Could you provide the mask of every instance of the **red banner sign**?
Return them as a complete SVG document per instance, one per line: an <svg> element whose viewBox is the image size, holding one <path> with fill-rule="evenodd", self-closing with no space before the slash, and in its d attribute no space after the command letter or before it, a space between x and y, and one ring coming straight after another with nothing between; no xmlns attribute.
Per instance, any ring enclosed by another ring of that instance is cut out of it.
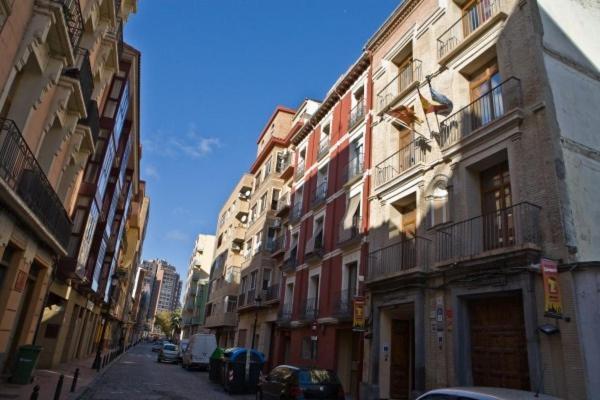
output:
<svg viewBox="0 0 600 400"><path fill-rule="evenodd" d="M562 309L560 291L558 275L557 262L552 260L541 258L541 264L545 301L545 306L544 310L547 317L562 318Z"/></svg>

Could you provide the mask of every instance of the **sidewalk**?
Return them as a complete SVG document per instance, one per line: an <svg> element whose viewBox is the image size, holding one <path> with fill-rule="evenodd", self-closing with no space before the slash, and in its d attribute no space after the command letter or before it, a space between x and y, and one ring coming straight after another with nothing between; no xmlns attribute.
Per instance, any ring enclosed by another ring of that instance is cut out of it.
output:
<svg viewBox="0 0 600 400"><path fill-rule="evenodd" d="M0 382L0 399L30 399L31 394L36 384L40 386L39 396L38 400L53 400L56 388L60 375L64 373L64 378L60 400L74 399L83 392L88 385L93 382L95 378L112 365L112 363L108 365L99 373L91 368L95 357L91 357L86 359L74 360L72 362L61 364L52 370L44 369L37 369L34 373L34 382L27 385L20 385ZM73 394L70 391L74 375L76 368L79 368L79 375L76 390Z"/></svg>

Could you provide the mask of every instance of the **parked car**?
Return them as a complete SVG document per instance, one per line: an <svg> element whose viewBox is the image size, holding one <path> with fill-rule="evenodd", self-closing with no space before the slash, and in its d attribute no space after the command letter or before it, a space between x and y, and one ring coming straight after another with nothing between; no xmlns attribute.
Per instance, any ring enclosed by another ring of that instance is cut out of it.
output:
<svg viewBox="0 0 600 400"><path fill-rule="evenodd" d="M152 346L151 350L154 352L159 352L161 350L163 346L163 342L161 341L155 341Z"/></svg>
<svg viewBox="0 0 600 400"><path fill-rule="evenodd" d="M534 392L510 389L489 387L459 387L455 388L438 389L427 392L416 400L561 400L555 397L543 394L537 394Z"/></svg>
<svg viewBox="0 0 600 400"><path fill-rule="evenodd" d="M183 354L186 350L188 346L189 342L189 339L182 339L179 344L178 357L179 361L181 362L183 358Z"/></svg>
<svg viewBox="0 0 600 400"><path fill-rule="evenodd" d="M306 398L321 399L332 399L341 400L346 399L342 385L334 371L311 367L298 367L286 365L282 365L274 368L266 377L262 377L259 383L257 394L257 399L302 399Z"/></svg>
<svg viewBox="0 0 600 400"><path fill-rule="evenodd" d="M197 367L205 369L208 367L211 355L217 347L216 338L214 334L206 334L201 333L191 336L188 345L182 356L182 368L190 368Z"/></svg>
<svg viewBox="0 0 600 400"><path fill-rule="evenodd" d="M159 362L172 362L176 363L179 361L178 356L178 349L177 345L170 343L166 342L162 347L162 348L159 352L157 360Z"/></svg>

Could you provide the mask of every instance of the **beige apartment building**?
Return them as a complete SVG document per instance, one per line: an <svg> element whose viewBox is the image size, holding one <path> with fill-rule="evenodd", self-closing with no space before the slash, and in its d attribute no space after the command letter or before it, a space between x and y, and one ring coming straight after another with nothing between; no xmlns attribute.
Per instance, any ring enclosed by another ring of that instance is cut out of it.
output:
<svg viewBox="0 0 600 400"><path fill-rule="evenodd" d="M591 315L598 315L598 223L598 188L600 165L598 136L593 133L600 120L593 106L600 103L599 47L592 31L586 33L577 26L596 27L600 16L599 3L573 0L558 2L550 0L408 0L402 3L371 38L365 48L373 62L373 131L370 203L368 289L368 332L366 336L362 395L366 398L410 399L428 389L449 386L496 386L538 391L569 399L591 399L600 392L598 341ZM558 320L545 313L544 286L540 266L544 259L557 261L562 310ZM454 102L451 115L425 114L418 93L431 100L428 77L433 88ZM412 108L420 121L400 120L395 113L403 105L405 116Z"/></svg>
<svg viewBox="0 0 600 400"><path fill-rule="evenodd" d="M236 344L242 347L252 347L266 354L268 359L275 330L280 294L280 274L277 270L272 255L277 249L277 239L280 235L281 225L280 219L276 217L280 202L287 202L283 195L283 180L280 175L285 168L290 155L288 134L291 128L295 110L279 106L267 122L257 141L257 157L249 171L254 177L250 201L250 209L243 252L244 260L242 264L238 308L239 319Z"/></svg>
<svg viewBox="0 0 600 400"><path fill-rule="evenodd" d="M77 2L41 0L6 1L0 4L0 161L2 167L0 195L1 202L0 219L0 372L6 372L19 345L32 343L38 334L40 317L56 260L69 253L69 236L73 227L70 215L75 206L81 174L89 155L94 152L98 106L114 73L119 71L119 48L122 43L122 24L136 8L137 1L91 0Z"/></svg>
<svg viewBox="0 0 600 400"><path fill-rule="evenodd" d="M205 316L204 327L215 333L219 347L233 347L237 323L237 298L239 290L241 266L244 260L243 254L244 242L246 234L246 225L248 221L250 209L250 198L253 185L253 177L245 173L241 178L231 193L220 211L217 222L215 250L210 272L208 295Z"/></svg>

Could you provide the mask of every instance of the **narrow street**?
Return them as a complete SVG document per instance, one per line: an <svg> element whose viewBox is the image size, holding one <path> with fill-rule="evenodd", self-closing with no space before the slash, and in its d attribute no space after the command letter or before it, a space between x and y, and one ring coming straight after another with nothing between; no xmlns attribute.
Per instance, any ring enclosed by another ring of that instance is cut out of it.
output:
<svg viewBox="0 0 600 400"><path fill-rule="evenodd" d="M157 354L151 351L151 344L140 344L124 355L113 365L80 398L97 400L112 399L125 399L129 400L140 399L156 400L161 399L170 399L177 400L202 398L207 400L232 398L239 400L254 399L255 395L241 395L229 396L220 385L214 384L209 381L207 372L194 370L190 371L185 370L178 365L172 364L156 363Z"/></svg>

